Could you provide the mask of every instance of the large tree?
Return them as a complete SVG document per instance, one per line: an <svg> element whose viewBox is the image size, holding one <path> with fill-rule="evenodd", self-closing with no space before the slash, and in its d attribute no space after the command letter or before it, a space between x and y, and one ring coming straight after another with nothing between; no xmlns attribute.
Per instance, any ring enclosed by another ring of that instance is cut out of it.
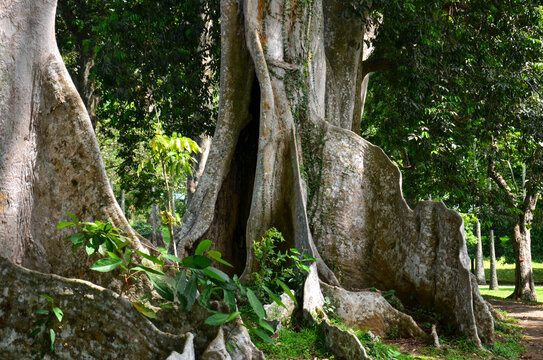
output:
<svg viewBox="0 0 543 360"><path fill-rule="evenodd" d="M289 247L295 247L318 258L304 289L304 309L308 318L323 312L323 291L340 306L350 301L378 308L387 326L400 326L407 336L421 336L424 332L408 317L392 309L380 294L357 291L363 288L393 289L407 305L423 304L444 314L444 320L477 343L493 343L493 319L469 271L461 217L440 203L424 202L412 211L402 198L400 173L383 152L351 131L356 111L354 104L362 86L363 48L365 12L350 11L350 1L221 1L222 50L220 116L208 162L184 221L185 227L178 241L181 249L189 253L199 240L209 236L246 281L257 266L252 245L273 225L283 232ZM109 189L90 121L62 63L53 37L55 1L6 1L2 15L1 72L3 84L0 95L2 157L0 163L0 200L3 255L28 267L78 276L86 264L72 255L61 240L62 234L53 229L68 210L80 217L110 219L121 228L127 225ZM365 306L345 307L346 319L356 319ZM342 330L326 322L325 331L330 342ZM351 350L337 346L338 354L364 354L363 349ZM344 333L353 343L360 344L352 334ZM364 328L364 323L350 324ZM329 284L318 282L318 276Z"/></svg>
<svg viewBox="0 0 543 360"><path fill-rule="evenodd" d="M285 235L288 245L316 256L319 277L326 282L352 290L374 286L384 290L395 289L403 301L435 307L463 333L477 341L492 342L492 320L469 271L461 218L439 203L423 202L413 212L402 198L400 173L379 148L372 145L351 131L359 120L362 101L355 101L361 94L366 73L380 66L378 62L364 61L364 34L374 28L369 15L373 9L364 2L338 1L265 1L221 1L222 45L220 107L219 118L206 168L183 220L184 227L177 241L181 252L190 253L201 239L210 238L246 281L258 265L253 254L253 243L261 238L269 227L275 226ZM309 313L314 312L319 305L310 301Z"/></svg>
<svg viewBox="0 0 543 360"><path fill-rule="evenodd" d="M65 212L71 212L81 219L98 219L109 220L129 233L130 229L115 200L108 183L101 156L88 114L66 70L56 45L54 28L55 12L55 3L50 1L3 1L0 67L2 82L0 89L0 242L3 255L14 262L33 269L69 276L77 275L102 282L95 273L84 271L91 262L77 255L73 255L62 239L68 232L56 230L56 224L68 218Z"/></svg>

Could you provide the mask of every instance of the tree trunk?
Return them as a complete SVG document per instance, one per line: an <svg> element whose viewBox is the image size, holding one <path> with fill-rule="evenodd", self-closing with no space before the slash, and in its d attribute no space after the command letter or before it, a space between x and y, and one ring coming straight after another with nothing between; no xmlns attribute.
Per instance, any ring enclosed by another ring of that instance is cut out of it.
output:
<svg viewBox="0 0 543 360"><path fill-rule="evenodd" d="M537 301L532 267L531 254L531 247L530 230L522 220L514 225L513 236L513 243L515 259L515 288L511 297L518 299L529 301Z"/></svg>
<svg viewBox="0 0 543 360"><path fill-rule="evenodd" d="M197 186L200 179L203 174L207 161L211 144L212 138L205 135L201 135L197 140L198 145L200 146L201 152L193 156L195 160L194 166L194 170L193 175L187 178L187 189L185 201L186 205L188 206L192 199Z"/></svg>
<svg viewBox="0 0 543 360"><path fill-rule="evenodd" d="M126 218L126 214L125 197L125 189L121 190L121 210L123 214Z"/></svg>
<svg viewBox="0 0 543 360"><path fill-rule="evenodd" d="M477 221L476 228L477 243L476 258L476 276L478 284L482 285L486 284L485 274L484 270L483 253L482 243L481 230L481 225L479 221Z"/></svg>
<svg viewBox="0 0 543 360"><path fill-rule="evenodd" d="M260 239L272 225L282 232L286 240L285 248L294 247L315 257L319 276L323 281L352 290L375 286L385 290L395 289L402 301L434 307L463 334L470 337L480 346L482 341L490 344L493 340L493 320L470 274L461 217L440 203L423 202L413 211L407 205L401 194L401 174L380 149L370 144L351 131L355 115L354 102L359 93L357 76L362 58L363 20L345 10L348 5L345 1L236 1L222 0L221 5L221 28L222 34L220 108L218 122L206 167L183 219L184 225L177 239L180 253L190 254L201 239L211 239L224 258L235 266L234 271L246 280L258 266L253 251L253 242ZM316 295L303 294L309 304L318 308L307 309L308 317L322 305L310 300L323 299L318 280L312 288Z"/></svg>
<svg viewBox="0 0 543 360"><path fill-rule="evenodd" d="M494 245L494 231L492 228L490 231L490 284L489 289L492 290L497 290L499 289L496 268L495 243Z"/></svg>
<svg viewBox="0 0 543 360"><path fill-rule="evenodd" d="M69 219L65 212L70 212L82 220L98 219L111 222L131 234L131 230L119 207L109 186L98 145L86 110L65 68L57 48L54 35L55 1L35 0L12 1L2 0L0 7L0 74L2 81L0 92L0 242L1 255L16 263L33 269L69 276L79 276L98 282L109 282L111 275L103 275L87 270L93 261L79 252L74 254L63 239L72 229L56 230L56 224Z"/></svg>

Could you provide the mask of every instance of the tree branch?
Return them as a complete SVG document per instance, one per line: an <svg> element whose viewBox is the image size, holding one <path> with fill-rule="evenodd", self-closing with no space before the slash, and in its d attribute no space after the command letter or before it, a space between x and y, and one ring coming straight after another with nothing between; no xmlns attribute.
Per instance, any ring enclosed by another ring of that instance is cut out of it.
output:
<svg viewBox="0 0 543 360"><path fill-rule="evenodd" d="M517 206L515 202L516 196L501 174L497 171L495 162L493 159L489 159L488 169L488 173L491 178L496 182L499 187L507 193L507 198L511 205L516 208Z"/></svg>

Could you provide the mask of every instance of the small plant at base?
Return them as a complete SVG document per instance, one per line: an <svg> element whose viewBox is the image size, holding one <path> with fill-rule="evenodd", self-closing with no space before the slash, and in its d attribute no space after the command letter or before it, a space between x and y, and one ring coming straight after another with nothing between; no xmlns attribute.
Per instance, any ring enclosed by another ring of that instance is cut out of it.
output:
<svg viewBox="0 0 543 360"><path fill-rule="evenodd" d="M164 248L153 248L159 255L155 257L146 252L131 249L128 245L130 241L109 223L95 222L80 222L74 215L67 213L74 221L60 223L56 228L73 227L80 227L82 231L66 238L75 250L84 245L88 255L96 253L106 257L97 261L90 269L101 272L109 272L121 267L123 271L124 285L129 286L129 279L137 279L137 275L144 274L148 277L159 296L166 300L162 307L170 307L174 302L178 303L183 311L190 311L196 302L212 314L204 322L209 325L219 326L235 319L240 313L237 308L237 295L246 299L254 315L253 325L244 324L249 330L268 342L273 342L269 336L275 331L265 320L266 315L262 304L256 294L250 289L242 285L236 275L232 278L220 270L210 265L215 261L231 267L222 257L221 253L210 249L212 242L208 240L200 241L193 255L181 259L168 253ZM156 312L144 303L148 299L144 297L141 302L133 302L133 306L142 314L151 318L156 317ZM222 313L211 309L211 300L225 301L229 308L229 313ZM285 306L276 295L270 292L270 297L281 306ZM134 255L136 254L147 261L146 265L141 264ZM173 270L173 276L166 275L166 270Z"/></svg>
<svg viewBox="0 0 543 360"><path fill-rule="evenodd" d="M277 301L269 295L283 290L296 304L296 300L290 289L294 289L296 293L300 293L305 277L309 272L309 267L315 260L312 256L300 253L297 249L290 249L288 253L283 253L277 249L279 243L285 242L283 235L276 228L272 227L265 234L261 241L257 241L253 243L253 248L256 260L259 265L259 269L251 274L251 286L261 298L270 298L269 300ZM290 261L293 266L291 267L287 266Z"/></svg>
<svg viewBox="0 0 543 360"><path fill-rule="evenodd" d="M192 175L193 170L191 164L194 160L191 155L202 151L196 142L189 138L181 136L174 132L171 136L166 136L159 120L158 110L154 107L157 120L155 127L155 135L151 141L152 155L148 160L140 164L137 171L138 176L145 167L151 172L158 172L164 183L166 189L168 209L161 212L162 222L167 225L170 233L170 239L174 239L174 226L182 224L179 216L173 212L174 208L170 194L176 182L183 175ZM172 243L175 257L178 255L175 240Z"/></svg>
<svg viewBox="0 0 543 360"><path fill-rule="evenodd" d="M334 304L333 304L328 296L327 296L325 297L324 298L324 304L322 309L326 315L330 318L334 318L336 308Z"/></svg>
<svg viewBox="0 0 543 360"><path fill-rule="evenodd" d="M43 359L47 352L54 353L56 348L54 346L56 338L56 333L52 327L56 319L60 323L62 320L64 315L61 309L55 306L54 299L47 295L41 295L41 298L45 299L50 303L47 309L43 308L36 311L35 314L40 318L32 324L31 327L32 331L30 332L29 337L34 340L30 347L34 347L33 354L39 354L39 358ZM42 333L43 330L47 330L46 331Z"/></svg>

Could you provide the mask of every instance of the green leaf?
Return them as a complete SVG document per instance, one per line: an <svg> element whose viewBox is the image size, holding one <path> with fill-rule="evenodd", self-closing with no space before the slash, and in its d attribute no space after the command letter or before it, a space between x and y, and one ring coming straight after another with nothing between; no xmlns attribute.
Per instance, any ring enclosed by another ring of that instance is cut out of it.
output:
<svg viewBox="0 0 543 360"><path fill-rule="evenodd" d="M79 223L78 219L71 213L67 211L66 212L66 213L73 221L77 226Z"/></svg>
<svg viewBox="0 0 543 360"><path fill-rule="evenodd" d="M285 283L278 279L276 279L276 282L293 301L298 306L297 301L294 295L289 288Z"/></svg>
<svg viewBox="0 0 543 360"><path fill-rule="evenodd" d="M198 298L198 302L202 307L207 308L209 307L209 300L213 291L213 287L211 286L205 286L203 290L201 292L199 297Z"/></svg>
<svg viewBox="0 0 543 360"><path fill-rule="evenodd" d="M150 255L146 254L143 252L138 250L134 250L136 253L148 260L158 265L164 266L164 262L161 260L157 258Z"/></svg>
<svg viewBox="0 0 543 360"><path fill-rule="evenodd" d="M197 287L198 279L196 275L193 275L190 279L185 289L184 295L186 299L187 303L187 311L190 311L196 300L197 292L198 288Z"/></svg>
<svg viewBox="0 0 543 360"><path fill-rule="evenodd" d="M49 315L49 311L44 309L39 309L41 310L38 310L34 313L40 315L45 315L45 316Z"/></svg>
<svg viewBox="0 0 543 360"><path fill-rule="evenodd" d="M262 329L258 329L252 329L253 332L261 338L261 339L270 344L274 344L274 342Z"/></svg>
<svg viewBox="0 0 543 360"><path fill-rule="evenodd" d="M182 263L185 267L193 269L204 269L211 265L212 261L212 260L206 257L199 255L192 255L194 256L189 256L183 259L182 258Z"/></svg>
<svg viewBox="0 0 543 360"><path fill-rule="evenodd" d="M84 245L83 244L85 240L85 235L82 233L77 233L75 234L74 234L65 238L64 240L71 241L74 246L78 247L82 245Z"/></svg>
<svg viewBox="0 0 543 360"><path fill-rule="evenodd" d="M55 343L56 335L54 330L53 329L49 329L50 337L50 350L53 352L55 352L54 343Z"/></svg>
<svg viewBox="0 0 543 360"><path fill-rule="evenodd" d="M44 322L45 324L46 319L44 318L42 318L38 320L31 324L31 327L34 327L42 325Z"/></svg>
<svg viewBox="0 0 543 360"><path fill-rule="evenodd" d="M89 242L87 242L85 246L85 250L88 256L92 255L96 250L96 249L91 242L90 240Z"/></svg>
<svg viewBox="0 0 543 360"><path fill-rule="evenodd" d="M230 267L232 267L234 266L222 259L222 254L218 251L214 250L210 250L209 252L208 250L207 256L208 256L213 259L220 263L221 263Z"/></svg>
<svg viewBox="0 0 543 360"><path fill-rule="evenodd" d="M180 258L170 254L163 254L162 257L177 263L182 263L182 259L180 259Z"/></svg>
<svg viewBox="0 0 543 360"><path fill-rule="evenodd" d="M159 270L148 267L142 265L138 265L130 269L130 271L141 271L147 273L155 274L158 275L165 276L165 273Z"/></svg>
<svg viewBox="0 0 543 360"><path fill-rule="evenodd" d="M61 322L63 318L64 315L62 310L61 309L57 307L53 307L52 312L53 310L53 312L57 318L59 322Z"/></svg>
<svg viewBox="0 0 543 360"><path fill-rule="evenodd" d="M213 326L219 326L231 321L241 314L240 312L234 312L230 314L216 313L205 320L205 324Z"/></svg>
<svg viewBox="0 0 543 360"><path fill-rule="evenodd" d="M112 252L108 251L107 253L111 258L120 259L120 257L116 254Z"/></svg>
<svg viewBox="0 0 543 360"><path fill-rule="evenodd" d="M268 331L273 334L274 333L274 329L264 320L263 319L259 319L258 324L260 327Z"/></svg>
<svg viewBox="0 0 543 360"><path fill-rule="evenodd" d="M212 245L212 241L207 239L202 241L198 244L198 245L195 251L195 255L203 255L204 252Z"/></svg>
<svg viewBox="0 0 543 360"><path fill-rule="evenodd" d="M95 264L91 266L91 270L97 271L100 272L108 272L113 270L123 263L121 259L109 258L105 258L107 259L102 259L98 260Z"/></svg>
<svg viewBox="0 0 543 360"><path fill-rule="evenodd" d="M76 225L72 222L60 222L56 227L57 229L61 229L69 226L73 226Z"/></svg>
<svg viewBox="0 0 543 360"><path fill-rule="evenodd" d="M233 291L228 291L230 290L223 289L224 301L226 303L229 305L229 309L232 313L236 308L236 302L235 297Z"/></svg>
<svg viewBox="0 0 543 360"><path fill-rule="evenodd" d="M124 251L123 256L123 263L126 267L127 266L130 264L132 257L132 250L129 248L128 248Z"/></svg>
<svg viewBox="0 0 543 360"><path fill-rule="evenodd" d="M169 301L174 301L174 296L172 290L169 285L158 276L154 275L150 273L146 273L153 284L155 289L160 296Z"/></svg>
<svg viewBox="0 0 543 360"><path fill-rule="evenodd" d="M274 302L286 309L287 308L285 304L281 301L280 297L276 296L269 288L264 285L262 285L262 287L264 290Z"/></svg>
<svg viewBox="0 0 543 360"><path fill-rule="evenodd" d="M168 250L166 248L162 247L157 247L157 250L162 254L167 254L168 252Z"/></svg>
<svg viewBox="0 0 543 360"><path fill-rule="evenodd" d="M251 289L247 289L247 297L252 308L260 319L264 319L266 316L266 314L262 305L260 301Z"/></svg>
<svg viewBox="0 0 543 360"><path fill-rule="evenodd" d="M211 278L216 280L220 282L228 282L230 279L228 275L220 270L210 266L205 269L201 270Z"/></svg>
<svg viewBox="0 0 543 360"><path fill-rule="evenodd" d="M156 318L156 313L152 309L148 308L144 305L141 303L137 302L133 302L132 304L136 310L145 316L149 318L154 319Z"/></svg>
<svg viewBox="0 0 543 360"><path fill-rule="evenodd" d="M42 294L41 296L40 294L40 296L48 301L52 304L54 303L53 297L52 299L50 296Z"/></svg>
<svg viewBox="0 0 543 360"><path fill-rule="evenodd" d="M29 334L30 339L31 338L33 338L34 337L41 332L41 328L38 328L34 330Z"/></svg>

